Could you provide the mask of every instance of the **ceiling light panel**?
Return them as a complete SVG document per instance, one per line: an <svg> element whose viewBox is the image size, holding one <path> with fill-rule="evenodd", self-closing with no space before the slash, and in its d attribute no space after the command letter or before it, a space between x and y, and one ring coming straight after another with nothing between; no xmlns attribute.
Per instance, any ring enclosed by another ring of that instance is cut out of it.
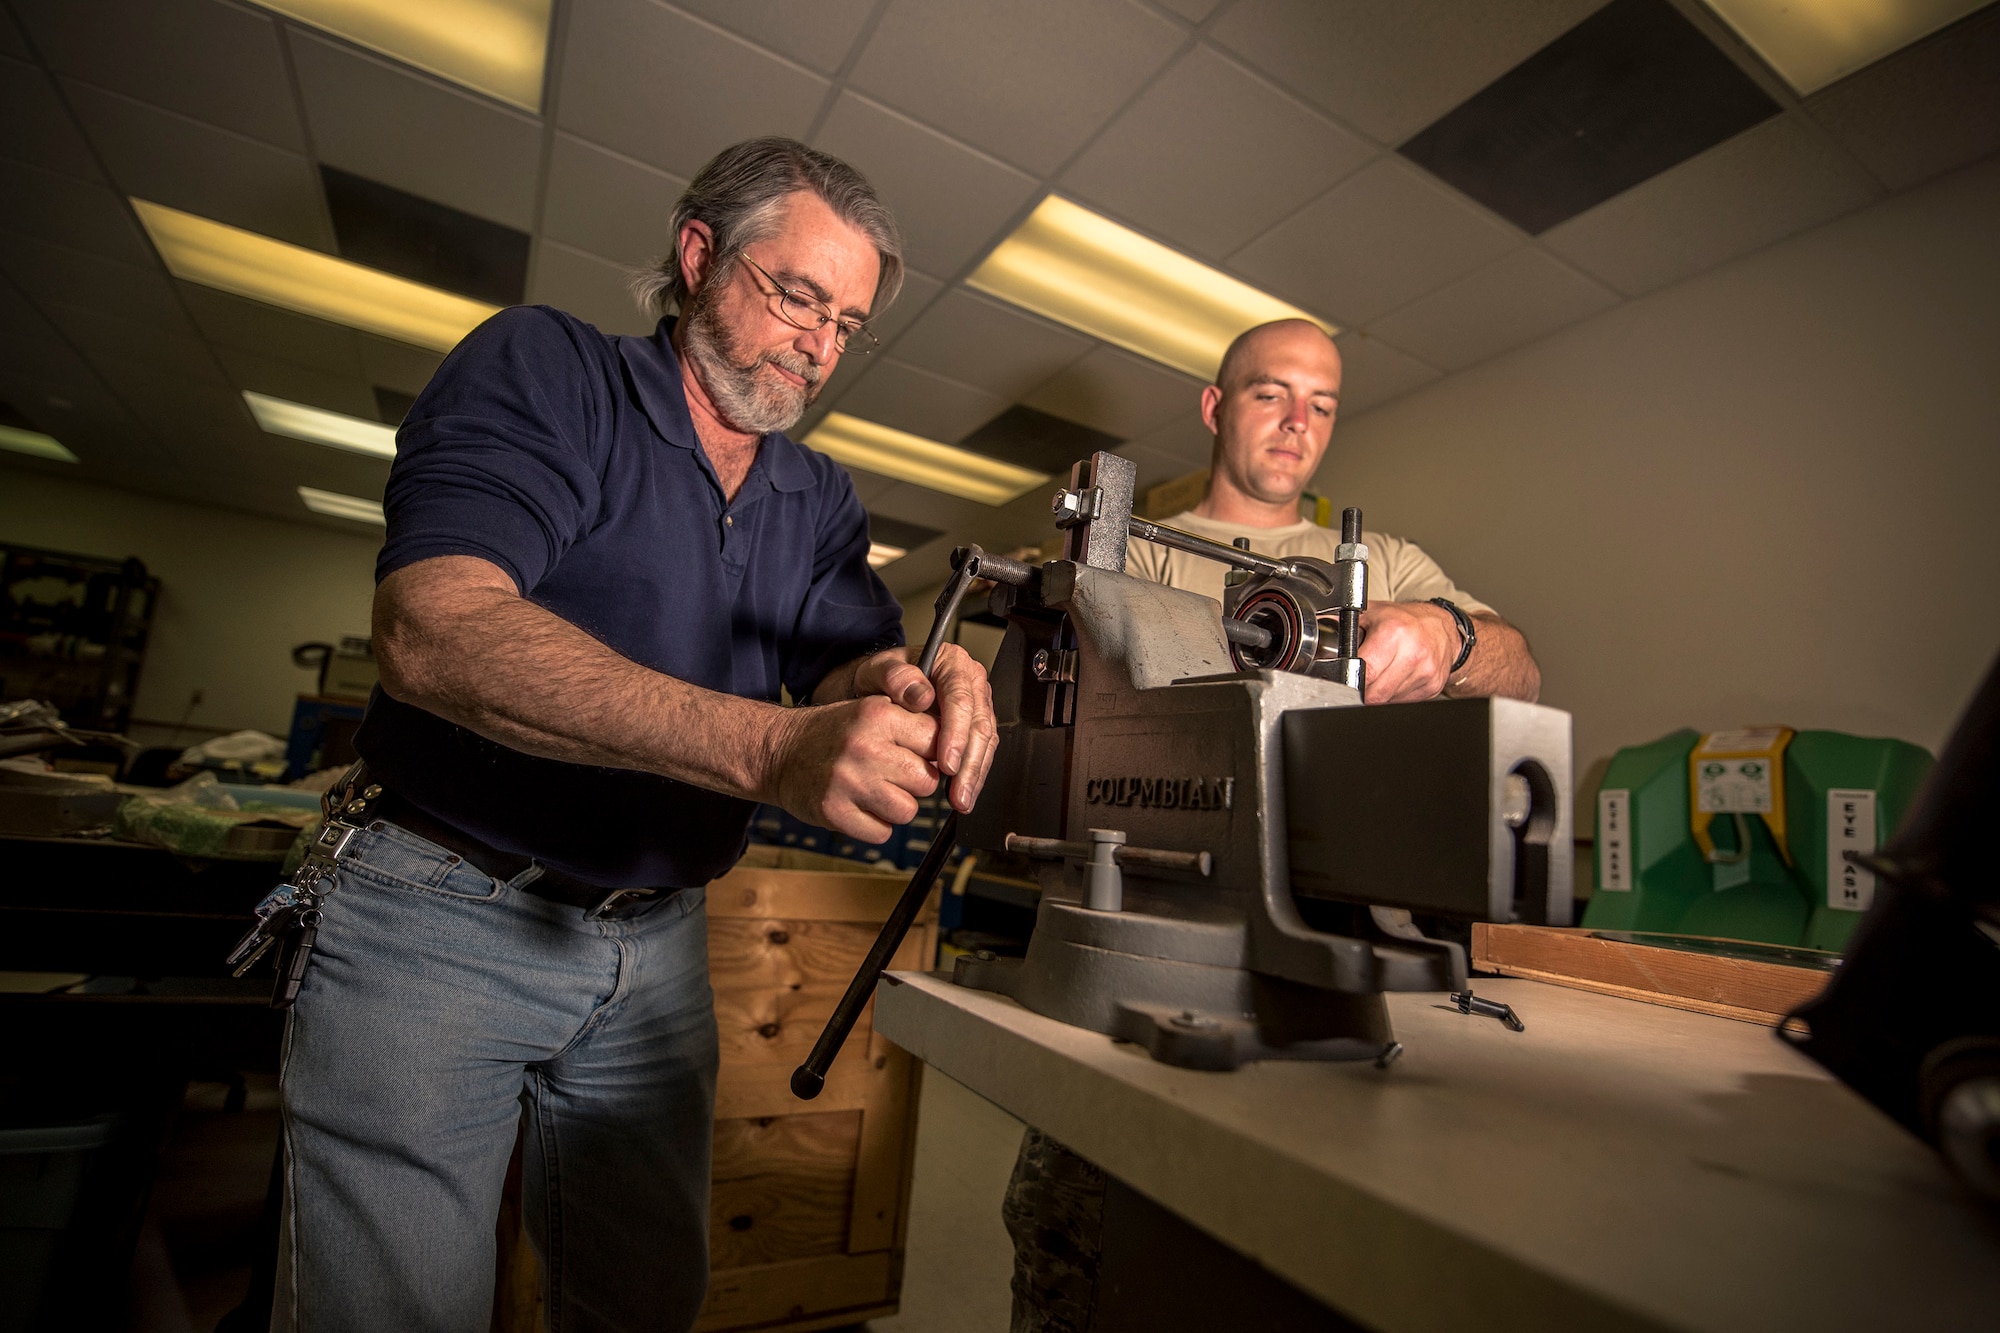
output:
<svg viewBox="0 0 2000 1333"><path fill-rule="evenodd" d="M1048 475L893 429L835 411L826 416L803 443L849 466L988 505L1001 505L1050 480Z"/></svg>
<svg viewBox="0 0 2000 1333"><path fill-rule="evenodd" d="M315 513L382 526L387 525L382 503L364 498L300 485L298 492L306 507Z"/></svg>
<svg viewBox="0 0 2000 1333"><path fill-rule="evenodd" d="M264 7L529 111L540 111L552 0L258 0Z"/></svg>
<svg viewBox="0 0 2000 1333"><path fill-rule="evenodd" d="M303 247L296 246L134 197L131 203L169 270L178 278L421 347L448 352L467 332L500 309Z"/></svg>
<svg viewBox="0 0 2000 1333"><path fill-rule="evenodd" d="M1708 5L1802 96L1814 92L1979 9L1991 0L1707 0Z"/></svg>
<svg viewBox="0 0 2000 1333"><path fill-rule="evenodd" d="M0 424L0 449L35 457L74 464L79 462L78 457L51 436L31 430Z"/></svg>
<svg viewBox="0 0 2000 1333"><path fill-rule="evenodd" d="M904 548L879 542L871 542L867 558L870 568L880 568L901 558L907 553Z"/></svg>
<svg viewBox="0 0 2000 1333"><path fill-rule="evenodd" d="M1298 318L1318 323L1331 334L1338 331L1332 324L1062 198L1051 194L971 275L967 285L1108 342L1203 379L1211 380L1229 343L1246 329L1277 319Z"/></svg>
<svg viewBox="0 0 2000 1333"><path fill-rule="evenodd" d="M266 432L390 460L395 457L395 428L382 424L245 390L242 396L260 427Z"/></svg>

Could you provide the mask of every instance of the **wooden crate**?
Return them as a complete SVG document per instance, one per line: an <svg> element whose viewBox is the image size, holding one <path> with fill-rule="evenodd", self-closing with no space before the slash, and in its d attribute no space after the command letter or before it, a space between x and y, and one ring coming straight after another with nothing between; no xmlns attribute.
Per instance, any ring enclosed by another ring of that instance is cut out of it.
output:
<svg viewBox="0 0 2000 1333"><path fill-rule="evenodd" d="M841 1326L895 1313L900 1291L921 1063L873 1032L871 1001L846 1043L818 1100L801 1103L788 1086L908 878L856 869L854 862L798 850L753 846L735 869L708 887L710 969L721 1043L711 1200L711 1281L696 1333L792 1333ZM540 1330L540 1274L512 1192L500 1219L502 1242L494 1327L504 1333ZM890 964L895 971L928 968L936 952L935 895Z"/></svg>

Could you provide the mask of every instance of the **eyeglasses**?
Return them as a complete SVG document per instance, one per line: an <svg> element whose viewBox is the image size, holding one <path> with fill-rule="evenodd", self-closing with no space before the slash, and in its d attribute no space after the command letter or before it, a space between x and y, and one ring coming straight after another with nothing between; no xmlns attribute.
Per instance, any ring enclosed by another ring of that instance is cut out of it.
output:
<svg viewBox="0 0 2000 1333"><path fill-rule="evenodd" d="M805 292L787 288L746 254L738 256L771 283L779 295L779 314L789 323L803 330L816 332L831 322L835 324L835 345L842 354L865 356L879 345L879 339L860 321L838 318L826 304Z"/></svg>

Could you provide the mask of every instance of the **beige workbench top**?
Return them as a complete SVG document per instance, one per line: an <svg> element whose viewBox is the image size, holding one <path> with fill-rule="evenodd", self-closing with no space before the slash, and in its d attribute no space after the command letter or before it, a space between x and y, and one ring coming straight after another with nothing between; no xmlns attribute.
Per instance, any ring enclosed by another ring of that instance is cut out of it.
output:
<svg viewBox="0 0 2000 1333"><path fill-rule="evenodd" d="M2000 1219L1958 1186L1927 1148L1758 1026L1520 980L1478 979L1478 993L1514 1004L1528 1030L1516 1035L1491 1018L1462 1015L1430 993L1388 997L1403 1056L1393 1067L1267 1062L1222 1075L1165 1067L1128 1044L1039 1017L1006 998L956 987L937 975L898 974L877 992L876 1029L1027 1123L1040 1127L1230 1246L1380 1333L1514 1329L1884 1330L2000 1329Z"/></svg>

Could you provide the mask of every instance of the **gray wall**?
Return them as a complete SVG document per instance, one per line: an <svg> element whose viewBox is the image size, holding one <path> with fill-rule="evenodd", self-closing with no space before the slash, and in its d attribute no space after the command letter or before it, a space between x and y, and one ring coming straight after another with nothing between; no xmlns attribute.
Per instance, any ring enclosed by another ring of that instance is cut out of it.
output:
<svg viewBox="0 0 2000 1333"><path fill-rule="evenodd" d="M1314 489L1365 509L1370 526L1419 541L1464 585L1527 630L1545 670L1544 700L1575 712L1579 772L1608 752L1687 724L1707 729L1766 721L1907 738L1936 750L2000 643L2000 157L1989 160L1573 327L1341 424Z"/></svg>
<svg viewBox="0 0 2000 1333"><path fill-rule="evenodd" d="M296 695L316 687L316 673L292 667L289 654L294 643L367 634L379 530L351 535L61 479L23 470L0 470L0 540L116 559L136 554L163 583L135 705L135 718L172 723L180 721L196 688L206 699L189 717L191 725L211 729L256 728L284 737Z"/></svg>

